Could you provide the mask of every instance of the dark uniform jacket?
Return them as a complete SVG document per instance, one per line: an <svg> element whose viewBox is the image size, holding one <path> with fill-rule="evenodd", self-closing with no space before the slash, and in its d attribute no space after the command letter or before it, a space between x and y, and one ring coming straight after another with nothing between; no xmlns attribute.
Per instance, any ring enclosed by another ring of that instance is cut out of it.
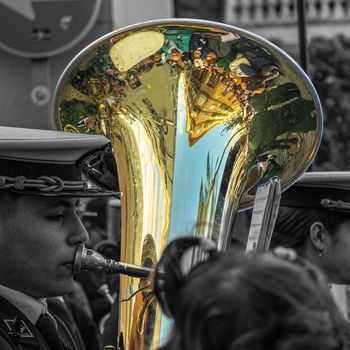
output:
<svg viewBox="0 0 350 350"><path fill-rule="evenodd" d="M4 298L0 296L0 350L52 350L38 330L36 326L32 324L20 310ZM56 298L47 299L48 309L50 313L55 319L60 337L62 342L62 349L67 350L85 350L85 348L78 329L69 310L66 305Z"/></svg>

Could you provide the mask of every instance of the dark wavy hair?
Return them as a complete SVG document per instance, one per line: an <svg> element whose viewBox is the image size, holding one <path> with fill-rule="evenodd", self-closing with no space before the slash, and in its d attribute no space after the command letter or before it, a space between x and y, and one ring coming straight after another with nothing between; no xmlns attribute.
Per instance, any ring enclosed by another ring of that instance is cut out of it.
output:
<svg viewBox="0 0 350 350"><path fill-rule="evenodd" d="M239 251L223 252L219 253L214 249L203 246L203 240L191 237L172 241L165 250L156 268L154 284L155 292L164 312L174 320L174 331L168 343L160 349L169 350L306 350L314 349L321 350L345 349L344 322L327 288L322 274L318 269L303 259L297 258L297 262L292 262L278 258L272 253L253 253L245 254ZM202 248L207 258L188 273L182 271L184 253L191 247Z"/></svg>
<svg viewBox="0 0 350 350"><path fill-rule="evenodd" d="M277 218L270 244L271 249L278 246L282 246L294 249L298 254L303 255L303 251L309 235L309 231L312 224L317 221L322 222L331 235L335 236L339 225L350 218L348 213L336 212L336 211L289 207L281 206Z"/></svg>

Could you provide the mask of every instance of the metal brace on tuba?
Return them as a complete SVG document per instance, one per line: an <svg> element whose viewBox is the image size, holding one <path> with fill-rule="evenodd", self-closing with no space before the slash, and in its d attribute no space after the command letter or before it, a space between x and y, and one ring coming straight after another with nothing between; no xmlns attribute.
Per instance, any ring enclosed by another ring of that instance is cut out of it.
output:
<svg viewBox="0 0 350 350"><path fill-rule="evenodd" d="M268 41L239 28L224 24L197 20L170 19L142 23L112 32L94 42L77 55L65 70L58 83L54 101L55 126L59 129L73 132L105 134L111 141L118 170L119 185L123 195L121 202L121 261L148 269L155 265L168 242L185 234L215 239L219 249L226 249L230 244L236 212L252 207L257 187L276 175L280 180L282 191L292 185L310 165L318 149L322 131L322 114L320 102L312 84L300 67L283 51ZM116 334L126 350L155 349L168 337L169 320L164 317L151 292L143 287L144 278L120 274L120 314ZM109 269L110 265L97 259L103 267Z"/></svg>

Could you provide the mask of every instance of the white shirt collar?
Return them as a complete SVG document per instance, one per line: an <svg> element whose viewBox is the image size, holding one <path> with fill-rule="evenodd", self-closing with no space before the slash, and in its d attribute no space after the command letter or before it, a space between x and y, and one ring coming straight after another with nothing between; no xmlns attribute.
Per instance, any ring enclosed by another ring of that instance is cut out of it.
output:
<svg viewBox="0 0 350 350"><path fill-rule="evenodd" d="M47 313L47 305L46 298L36 299L28 295L16 290L11 289L0 284L0 295L6 299L16 307L28 318L31 323L36 324L37 321L42 313Z"/></svg>

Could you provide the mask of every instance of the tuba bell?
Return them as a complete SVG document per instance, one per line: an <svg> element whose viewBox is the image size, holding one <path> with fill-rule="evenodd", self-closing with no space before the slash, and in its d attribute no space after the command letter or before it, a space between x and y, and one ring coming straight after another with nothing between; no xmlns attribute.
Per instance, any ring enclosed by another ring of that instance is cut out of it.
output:
<svg viewBox="0 0 350 350"><path fill-rule="evenodd" d="M277 175L283 190L292 185L310 165L318 149L322 131L322 114L320 102L312 84L300 67L285 53L273 44L249 32L228 25L205 21L173 19L147 22L114 31L92 43L74 58L59 80L54 99L54 124L60 130L87 133L102 133L111 140L117 165L120 189L122 193L121 261L147 268L155 265L167 242L183 235L195 235L214 239L222 250L229 245L235 216L238 211L252 207L257 187ZM120 348L129 349L155 349L168 335L170 323L162 314L149 287L149 278L120 275L120 310L118 331Z"/></svg>

